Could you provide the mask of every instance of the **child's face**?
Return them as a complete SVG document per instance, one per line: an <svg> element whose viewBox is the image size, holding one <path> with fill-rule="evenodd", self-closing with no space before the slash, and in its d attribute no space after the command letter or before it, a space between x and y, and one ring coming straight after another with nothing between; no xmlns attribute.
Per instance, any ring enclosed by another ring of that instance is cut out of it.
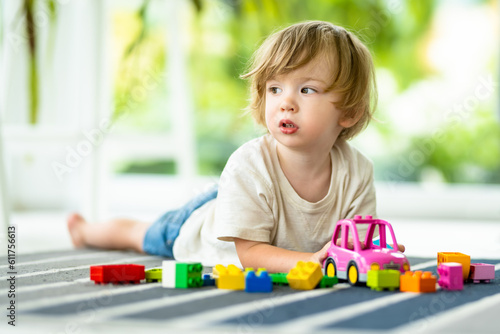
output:
<svg viewBox="0 0 500 334"><path fill-rule="evenodd" d="M329 68L323 60L309 62L305 66L286 74L280 75L266 82L266 99L265 114L267 127L273 137L281 144L290 148L310 151L321 148L329 151L343 128L342 112L332 103L338 101L339 95L333 91L325 92L331 79Z"/></svg>

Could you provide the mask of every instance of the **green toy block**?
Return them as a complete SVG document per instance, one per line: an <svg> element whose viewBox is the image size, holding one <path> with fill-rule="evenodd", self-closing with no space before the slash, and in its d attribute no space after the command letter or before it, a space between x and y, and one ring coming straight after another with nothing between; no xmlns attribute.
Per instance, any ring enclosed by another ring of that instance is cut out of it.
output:
<svg viewBox="0 0 500 334"><path fill-rule="evenodd" d="M155 269L149 269L145 271L145 276L146 282L150 283L153 282L162 282L162 269L158 268L153 268Z"/></svg>
<svg viewBox="0 0 500 334"><path fill-rule="evenodd" d="M270 276L272 280L272 283L278 285L288 285L288 281L286 277L287 275L287 273L271 273Z"/></svg>
<svg viewBox="0 0 500 334"><path fill-rule="evenodd" d="M320 288L328 288L332 287L339 282L337 276L331 277L325 275L320 282L321 283L317 286Z"/></svg>
<svg viewBox="0 0 500 334"><path fill-rule="evenodd" d="M369 270L367 274L367 286L374 290L381 291L385 289L392 291L400 287L400 275L401 275L400 271L391 269L386 269L384 270Z"/></svg>
<svg viewBox="0 0 500 334"><path fill-rule="evenodd" d="M203 283L202 275L203 267L200 263L176 263L175 282L175 288L185 288L202 287Z"/></svg>

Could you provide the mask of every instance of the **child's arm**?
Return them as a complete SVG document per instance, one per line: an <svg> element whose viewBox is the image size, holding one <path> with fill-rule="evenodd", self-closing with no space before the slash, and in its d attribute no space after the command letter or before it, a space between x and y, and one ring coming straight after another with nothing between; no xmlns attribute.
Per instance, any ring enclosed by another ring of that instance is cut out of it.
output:
<svg viewBox="0 0 500 334"><path fill-rule="evenodd" d="M244 268L251 267L256 269L259 268L265 268L268 272L273 273L279 272L282 273L288 272L294 267L295 267L298 261L311 261L320 263L321 265L327 256L327 250L330 245L330 241L319 251L315 253L300 252L288 250L267 244L267 243L252 241L235 238L234 240L238 256L242 265Z"/></svg>

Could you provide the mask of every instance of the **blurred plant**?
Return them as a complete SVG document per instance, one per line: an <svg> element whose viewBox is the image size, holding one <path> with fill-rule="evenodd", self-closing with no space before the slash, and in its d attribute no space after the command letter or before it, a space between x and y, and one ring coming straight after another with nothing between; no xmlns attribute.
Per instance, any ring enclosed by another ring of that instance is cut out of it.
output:
<svg viewBox="0 0 500 334"><path fill-rule="evenodd" d="M414 137L411 141L411 145L401 154L399 159L393 163L386 164L385 171L386 181L414 181L418 182L425 181L430 174L434 180L440 180L453 183L500 183L500 124L490 111L482 110L476 112L468 121L452 124L440 131L439 135L429 136L423 135Z"/></svg>
<svg viewBox="0 0 500 334"><path fill-rule="evenodd" d="M500 183L500 124L490 111L483 110L478 112L468 121L449 127L443 132L442 137L436 144L435 148L428 156L427 160L424 165L429 166L439 171L447 182L469 182ZM421 140L423 138L416 138L415 141Z"/></svg>
<svg viewBox="0 0 500 334"><path fill-rule="evenodd" d="M38 76L39 72L37 61L37 47L38 43L37 26L35 22L35 12L40 4L37 4L37 0L24 0L19 15L21 21L24 17L26 21L25 25L27 40L28 38L29 69L28 73L29 77L29 97L30 101L29 120L30 124L36 124L38 120L39 106L39 80ZM55 0L46 0L45 4L48 10L52 26L56 20L57 9Z"/></svg>

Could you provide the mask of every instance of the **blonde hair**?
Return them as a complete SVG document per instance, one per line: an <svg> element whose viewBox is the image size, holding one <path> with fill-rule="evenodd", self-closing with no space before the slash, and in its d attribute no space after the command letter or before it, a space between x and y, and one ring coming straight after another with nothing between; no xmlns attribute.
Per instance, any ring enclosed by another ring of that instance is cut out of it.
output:
<svg viewBox="0 0 500 334"><path fill-rule="evenodd" d="M335 90L341 96L340 100L335 102L335 106L344 113L344 118L359 119L353 126L343 129L339 137L347 140L352 138L364 129L372 118L373 111L376 105L377 95L372 57L365 45L355 36L343 28L327 22L317 21L310 21L296 24L275 33L267 38L253 55L248 72L240 77L251 81L251 93L250 104L247 108L257 123L266 126L265 119L265 104L266 82L279 75L288 73L300 67L321 56L326 60L331 70L331 83L327 91Z"/></svg>

